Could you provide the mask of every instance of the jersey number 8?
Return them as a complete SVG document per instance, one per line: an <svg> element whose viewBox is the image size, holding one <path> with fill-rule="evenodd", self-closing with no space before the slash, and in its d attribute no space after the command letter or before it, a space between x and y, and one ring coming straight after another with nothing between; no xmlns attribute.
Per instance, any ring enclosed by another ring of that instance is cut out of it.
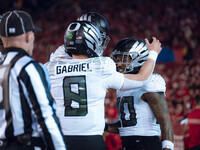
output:
<svg viewBox="0 0 200 150"><path fill-rule="evenodd" d="M64 99L65 112L65 116L86 116L88 112L87 103L86 81L85 76L68 76L63 79L63 83ZM73 108L72 104L73 102L77 104L78 102L78 108Z"/></svg>

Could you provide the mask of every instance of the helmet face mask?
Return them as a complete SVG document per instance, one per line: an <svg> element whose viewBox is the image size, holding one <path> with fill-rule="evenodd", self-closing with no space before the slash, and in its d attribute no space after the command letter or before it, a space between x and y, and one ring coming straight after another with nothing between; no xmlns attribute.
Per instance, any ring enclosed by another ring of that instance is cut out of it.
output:
<svg viewBox="0 0 200 150"><path fill-rule="evenodd" d="M120 72L125 73L137 73L145 62L146 62L149 52L147 47L145 43L142 41L132 38L127 38L122 40L116 45L116 46L114 50L111 54L111 56L114 60L117 66L117 70Z"/></svg>
<svg viewBox="0 0 200 150"><path fill-rule="evenodd" d="M107 46L110 41L110 37L107 35L106 34L104 31L101 35L102 35L102 39L103 39L102 45L103 49L106 49Z"/></svg>
<svg viewBox="0 0 200 150"><path fill-rule="evenodd" d="M92 57L98 57L102 55L103 54L102 41L101 35L99 29L92 23L88 21L75 21L70 24L65 32L64 39L64 45L67 53L77 55L86 55L91 58Z"/></svg>
<svg viewBox="0 0 200 150"><path fill-rule="evenodd" d="M102 44L103 49L107 49L106 48L110 40L109 33L109 28L108 24L106 20L103 16L98 13L94 12L89 12L85 14L84 14L80 17L77 19L81 21L84 20L86 20L91 22L95 24L99 29L100 30L103 41Z"/></svg>
<svg viewBox="0 0 200 150"><path fill-rule="evenodd" d="M126 52L122 52L115 50L117 51L114 51L111 55L111 56L115 62L117 66L117 71L118 71L122 73L129 73L133 71L134 67L133 68L134 64L134 60L137 58L138 54L139 53L133 52L132 53Z"/></svg>

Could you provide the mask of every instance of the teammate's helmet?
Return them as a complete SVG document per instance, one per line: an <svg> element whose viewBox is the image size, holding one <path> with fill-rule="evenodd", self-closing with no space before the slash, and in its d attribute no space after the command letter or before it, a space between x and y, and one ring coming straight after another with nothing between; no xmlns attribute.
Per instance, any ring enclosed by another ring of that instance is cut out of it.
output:
<svg viewBox="0 0 200 150"><path fill-rule="evenodd" d="M64 44L66 52L70 54L80 55L80 54L89 56L90 58L93 57L97 57L103 55L102 40L101 34L98 28L92 22L86 21L75 21L70 24L65 32L64 39Z"/></svg>
<svg viewBox="0 0 200 150"><path fill-rule="evenodd" d="M82 20L86 20L91 22L95 24L99 29L100 30L103 41L102 45L104 50L105 49L106 49L107 46L110 40L109 35L109 26L106 20L103 16L98 13L94 12L89 12L85 14L84 14L80 17L77 19L81 21Z"/></svg>
<svg viewBox="0 0 200 150"><path fill-rule="evenodd" d="M121 63L126 64L126 68L125 68L123 73L138 73L142 65L144 64L148 57L149 53L146 43L138 39L132 38L125 38L118 42L115 48L111 54L111 56L115 61L117 65L118 62L116 61L117 57L117 56L121 55L122 57ZM132 58L130 62L128 62L128 57Z"/></svg>

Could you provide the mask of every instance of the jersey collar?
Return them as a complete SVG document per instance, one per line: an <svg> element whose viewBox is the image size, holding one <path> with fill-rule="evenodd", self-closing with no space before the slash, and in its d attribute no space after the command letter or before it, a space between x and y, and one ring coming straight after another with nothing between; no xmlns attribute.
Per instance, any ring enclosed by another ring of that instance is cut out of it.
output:
<svg viewBox="0 0 200 150"><path fill-rule="evenodd" d="M24 54L29 56L29 55L24 49L15 47L10 47L3 49L2 53L5 54L9 52L15 52L24 53Z"/></svg>

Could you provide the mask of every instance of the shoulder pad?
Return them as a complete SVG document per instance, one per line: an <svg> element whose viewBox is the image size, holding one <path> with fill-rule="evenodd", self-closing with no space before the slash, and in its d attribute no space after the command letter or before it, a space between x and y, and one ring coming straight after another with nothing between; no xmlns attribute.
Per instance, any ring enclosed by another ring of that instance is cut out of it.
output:
<svg viewBox="0 0 200 150"><path fill-rule="evenodd" d="M109 57L102 57L103 59L103 73L104 71L107 75L107 72L109 74L113 74L111 73L116 72L116 65L114 61Z"/></svg>
<svg viewBox="0 0 200 150"><path fill-rule="evenodd" d="M116 73L116 65L113 60L109 57L96 57L92 59L92 63L96 64L95 65L95 68L94 68L97 72L101 72L102 75L110 75L114 73L115 71Z"/></svg>
<svg viewBox="0 0 200 150"><path fill-rule="evenodd" d="M166 84L164 79L161 75L157 74L153 74L147 79L149 80L145 81L144 90L147 92L165 92L166 90Z"/></svg>
<svg viewBox="0 0 200 150"><path fill-rule="evenodd" d="M71 59L72 57L67 53L65 51L64 45L60 46L55 50L55 51L51 53L49 61L50 60L51 61L55 61L59 58L62 57L67 59Z"/></svg>

